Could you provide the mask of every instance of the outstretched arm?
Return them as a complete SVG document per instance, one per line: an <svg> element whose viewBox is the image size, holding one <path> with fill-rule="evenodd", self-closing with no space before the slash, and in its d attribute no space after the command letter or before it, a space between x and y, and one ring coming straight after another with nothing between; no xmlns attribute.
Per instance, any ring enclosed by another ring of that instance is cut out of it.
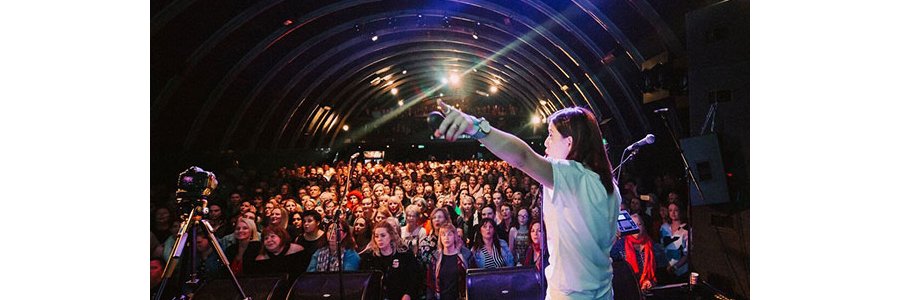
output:
<svg viewBox="0 0 900 300"><path fill-rule="evenodd" d="M488 135L479 140L487 149L512 166L521 170L548 188L553 188L553 171L549 161L536 153L521 139L511 134L493 128ZM478 129L474 127L475 118L445 103L437 101L445 114L445 118L435 133L436 136L444 135L448 141L454 141L462 134L473 135Z"/></svg>

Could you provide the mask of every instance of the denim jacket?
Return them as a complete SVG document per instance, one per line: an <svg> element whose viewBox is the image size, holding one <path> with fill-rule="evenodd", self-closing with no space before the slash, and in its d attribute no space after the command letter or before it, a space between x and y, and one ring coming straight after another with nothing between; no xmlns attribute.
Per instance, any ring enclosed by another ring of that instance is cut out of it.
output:
<svg viewBox="0 0 900 300"><path fill-rule="evenodd" d="M502 259L503 267L511 267L515 266L513 256L510 250L507 242L501 239L499 240L501 248L499 252ZM473 248L471 251L475 259L476 265L479 268L484 268L485 262L484 263L485 258L480 249Z"/></svg>

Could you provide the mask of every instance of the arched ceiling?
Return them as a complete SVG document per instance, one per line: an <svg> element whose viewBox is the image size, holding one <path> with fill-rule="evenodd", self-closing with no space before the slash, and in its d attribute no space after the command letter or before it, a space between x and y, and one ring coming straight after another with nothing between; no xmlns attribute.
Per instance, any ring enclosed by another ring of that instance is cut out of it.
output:
<svg viewBox="0 0 900 300"><path fill-rule="evenodd" d="M596 1L580 0L558 1L465 1L249 1L176 0L151 2L151 134L153 151L182 152L209 150L266 150L331 147L345 138L364 139L367 132L361 123L367 110L388 108L398 112L447 92L472 101L488 101L485 95L491 85L498 86L489 101L519 106L526 111L550 111L561 107L578 105L590 108L603 119L612 119L604 128L609 139L627 141L643 135L650 127L640 107L641 65L647 59L666 51L677 56L683 52L683 14L702 5L704 1L666 1L660 0ZM440 80L452 72L460 75L463 86L453 89ZM342 131L345 124L355 130Z"/></svg>

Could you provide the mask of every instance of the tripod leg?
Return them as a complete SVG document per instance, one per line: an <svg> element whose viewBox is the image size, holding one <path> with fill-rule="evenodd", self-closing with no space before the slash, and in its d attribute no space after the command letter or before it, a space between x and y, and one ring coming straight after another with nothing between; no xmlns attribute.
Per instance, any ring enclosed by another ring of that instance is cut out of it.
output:
<svg viewBox="0 0 900 300"><path fill-rule="evenodd" d="M163 272L163 278L159 288L155 299L159 300L164 292L167 282L172 276L181 256L181 253L187 241L187 237L186 232L190 226L193 212L188 216L190 217L184 220L176 236L174 245L173 245L166 261L166 265Z"/></svg>
<svg viewBox="0 0 900 300"><path fill-rule="evenodd" d="M217 253L220 260L222 261L225 268L229 274L235 286L241 295L244 300L251 300L245 293L230 266L230 264L220 245L218 240L215 235L215 233L211 226L207 220L204 219L200 221L204 224L205 229L209 235L209 237L212 241L211 245L212 244Z"/></svg>

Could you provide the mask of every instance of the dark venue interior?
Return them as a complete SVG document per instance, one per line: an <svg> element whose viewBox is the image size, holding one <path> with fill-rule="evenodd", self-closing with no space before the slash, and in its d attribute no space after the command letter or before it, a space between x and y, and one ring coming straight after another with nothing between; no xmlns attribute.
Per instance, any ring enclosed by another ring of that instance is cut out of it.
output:
<svg viewBox="0 0 900 300"><path fill-rule="evenodd" d="M539 182L504 162L474 138L453 142L437 138L425 118L438 109L438 100L490 122L491 126L517 136L543 156L549 117L565 107L584 107L596 115L610 162L622 197L622 209L639 216L652 242L656 278L646 279L647 271L630 270L623 255L624 275L613 278L615 299L750 299L750 3L746 0L708 1L626 0L622 1L552 0L354 1L260 1L151 0L151 167L151 277L165 267L183 214L195 202L180 192L183 172L194 165L213 173L218 184L205 198L217 213L212 223L217 239L232 266L224 266L201 228L186 248L163 292L158 290L160 279L151 279L151 297L160 293L165 300L189 290L202 299L240 299L228 271L232 270L245 291L256 299L315 299L329 293L336 298L342 286L356 299L395 298L397 276L405 276L411 299L435 299L428 262L401 275L349 269L336 280L328 260L318 265L327 271L316 275L316 252L339 219L349 226L359 257L372 237L356 238L355 218L377 219L383 204L388 217L402 223L402 238L421 230L431 236L433 218L444 202L452 224L462 232L463 248L473 249L462 203L466 197L496 208L498 232L514 254L519 246L502 214L524 211L533 222L541 198ZM513 278L525 283L535 271L515 253L515 263L491 272L469 265L469 299L543 297L543 291L529 294L528 288L541 289L541 278L507 294L491 294ZM660 226L670 224L669 205L678 206L691 242L678 253L672 268L667 246L674 242L660 238ZM303 247L298 261L267 253L266 238L279 223L287 227L285 235ZM244 243L237 228L252 210L256 239ZM374 207L355 215L356 203L342 204L348 193L371 200ZM627 163L628 147L652 133L656 141L642 146ZM704 196L700 197L683 164L688 164ZM421 226L409 225L409 206L415 210ZM513 205L494 203L492 190ZM395 188L401 190L399 207L392 202ZM203 252L193 265L188 252ZM283 266L257 262L258 255ZM306 218L318 225L308 233ZM196 274L198 284L183 284ZM353 153L363 154L349 166ZM278 269L296 263L300 268Z"/></svg>

